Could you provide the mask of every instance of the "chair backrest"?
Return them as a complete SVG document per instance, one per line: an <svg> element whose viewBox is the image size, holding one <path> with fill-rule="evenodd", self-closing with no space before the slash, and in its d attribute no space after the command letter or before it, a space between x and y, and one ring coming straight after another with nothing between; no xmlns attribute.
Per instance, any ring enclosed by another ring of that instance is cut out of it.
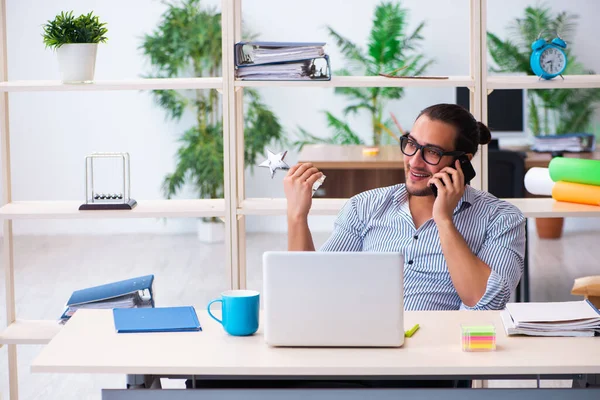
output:
<svg viewBox="0 0 600 400"><path fill-rule="evenodd" d="M499 198L521 198L525 196L524 180L525 172L525 161L522 153L512 151L488 149L488 192Z"/></svg>

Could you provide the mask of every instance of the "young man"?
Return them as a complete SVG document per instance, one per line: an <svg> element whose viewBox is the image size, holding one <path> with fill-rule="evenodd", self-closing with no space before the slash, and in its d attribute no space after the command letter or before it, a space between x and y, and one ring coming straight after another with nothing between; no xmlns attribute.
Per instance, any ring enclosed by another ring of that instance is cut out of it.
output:
<svg viewBox="0 0 600 400"><path fill-rule="evenodd" d="M401 138L401 146L404 156L405 183L364 192L349 199L337 217L333 234L322 247L320 251L397 251L405 254L405 310L503 309L519 281L523 270L525 246L525 219L519 209L486 193L464 184L464 176L456 157L465 153L471 160L480 144L487 144L491 138L489 129L462 107L452 104L439 104L427 108L420 113L410 133ZM312 201L312 184L323 175L311 163L292 166L284 180L284 187L288 204L288 251L315 251L307 220ZM437 186L438 196L434 196L429 184Z"/></svg>

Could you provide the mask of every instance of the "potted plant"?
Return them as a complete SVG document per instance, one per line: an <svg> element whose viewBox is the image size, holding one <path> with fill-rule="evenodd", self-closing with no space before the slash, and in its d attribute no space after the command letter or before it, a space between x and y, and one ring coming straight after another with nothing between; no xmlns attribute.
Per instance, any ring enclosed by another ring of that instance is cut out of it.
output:
<svg viewBox="0 0 600 400"><path fill-rule="evenodd" d="M413 32L407 31L408 21L408 10L401 7L400 2L382 2L375 7L373 22L366 50L328 26L327 30L340 49L345 58L349 61L349 67L336 71L334 75L376 75L382 73L397 76L417 76L423 73L433 62L418 51L423 39L421 33L426 23L420 22ZM350 103L344 110L344 116L366 111L370 118L372 129L372 144L377 147L384 142L388 136L381 134L385 131L395 130L390 119L384 119L387 103L391 100L400 100L404 95L404 87L350 87L337 87L334 92L347 97ZM333 135L325 139L311 134L299 127L299 140L293 143L301 149L304 144L315 143L348 144L364 144L359 134L352 129L347 122L327 111L326 115L328 127L333 130Z"/></svg>
<svg viewBox="0 0 600 400"><path fill-rule="evenodd" d="M94 80L95 67L98 43L105 43L107 39L106 35L107 31L106 24L99 21L98 17L93 15L93 11L75 18L72 11L68 12L62 12L43 26L43 40L46 46L53 49L57 52L59 67L63 82L68 83L89 82Z"/></svg>
<svg viewBox="0 0 600 400"><path fill-rule="evenodd" d="M541 32L558 33L568 43L572 43L577 16L565 11L555 14L546 6L539 5L525 8L525 18L518 18L509 25L509 30L512 34L510 39L502 39L490 32L486 33L490 54L497 67L491 68L491 72L519 72L529 75L533 75L530 65L531 45ZM528 123L531 133L536 136L541 135L588 131L594 112L600 101L600 89L540 89L527 91L528 103ZM536 218L537 233L540 238L561 238L564 218ZM566 52L569 60L564 74L584 74L593 73L578 62L568 46Z"/></svg>
<svg viewBox="0 0 600 400"><path fill-rule="evenodd" d="M154 90L153 95L156 101L172 119L179 120L186 111L194 114L194 125L189 127L181 136L175 170L164 178L162 189L166 198L173 198L187 183L195 189L199 198L223 198L224 170L222 109L221 99L216 90ZM150 61L154 71L150 76L156 78L191 76L221 76L221 13L213 9L200 7L200 0L184 0L175 4L167 4L167 8L154 32L144 37L141 48ZM258 157L262 157L266 146L270 144L282 145L285 141L283 137L283 130L276 116L263 102L256 91L246 88L244 92L245 109L244 128L245 136L244 157L245 165L255 166ZM204 218L199 221L198 236L202 241L213 242L224 240L224 226L218 218Z"/></svg>

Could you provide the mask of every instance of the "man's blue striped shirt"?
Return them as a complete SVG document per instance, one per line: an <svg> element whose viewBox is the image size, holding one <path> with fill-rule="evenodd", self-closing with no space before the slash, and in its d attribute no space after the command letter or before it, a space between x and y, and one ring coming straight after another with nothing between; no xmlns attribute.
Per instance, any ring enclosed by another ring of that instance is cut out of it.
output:
<svg viewBox="0 0 600 400"><path fill-rule="evenodd" d="M349 199L337 217L332 235L319 251L348 251L399 252L404 254L404 305L406 310L444 310L467 309L487 310L504 308L521 277L524 264L525 240L525 218L518 208L485 192L466 186L465 192L454 211L454 223L473 253L490 267L492 271L487 283L485 294L473 307L466 306L461 300L453 285L442 250L438 230L432 218L416 230L408 204L408 195L404 183L363 192Z"/></svg>

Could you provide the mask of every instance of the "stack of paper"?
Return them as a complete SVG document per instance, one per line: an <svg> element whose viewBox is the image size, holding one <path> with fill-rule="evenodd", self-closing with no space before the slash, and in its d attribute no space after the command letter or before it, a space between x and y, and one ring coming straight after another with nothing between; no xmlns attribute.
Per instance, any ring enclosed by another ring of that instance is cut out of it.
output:
<svg viewBox="0 0 600 400"><path fill-rule="evenodd" d="M596 332L600 333L600 312L587 300L582 301L538 303L511 303L507 304L501 315L507 335L554 336L594 336Z"/></svg>
<svg viewBox="0 0 600 400"><path fill-rule="evenodd" d="M324 79L328 78L329 72L329 66L326 58L317 58L300 61L276 64L269 65L245 66L236 70L236 77L245 80L305 80Z"/></svg>
<svg viewBox="0 0 600 400"><path fill-rule="evenodd" d="M553 135L534 137L534 143L532 148L534 151L543 152L563 151L568 152L585 152L594 151L595 147L595 136L591 134L581 133L572 133L574 134Z"/></svg>
<svg viewBox="0 0 600 400"><path fill-rule="evenodd" d="M235 45L235 60L236 66L251 64L257 65L262 64L277 63L317 58L325 56L325 42L319 42L314 43L300 42L240 42Z"/></svg>
<svg viewBox="0 0 600 400"><path fill-rule="evenodd" d="M463 351L475 352L478 351L491 351L496 350L496 333L494 325L484 325L482 326L462 326L462 347Z"/></svg>
<svg viewBox="0 0 600 400"><path fill-rule="evenodd" d="M285 42L241 42L236 44L234 50L235 56L236 78L242 80L331 80L329 58L325 51L325 43Z"/></svg>

